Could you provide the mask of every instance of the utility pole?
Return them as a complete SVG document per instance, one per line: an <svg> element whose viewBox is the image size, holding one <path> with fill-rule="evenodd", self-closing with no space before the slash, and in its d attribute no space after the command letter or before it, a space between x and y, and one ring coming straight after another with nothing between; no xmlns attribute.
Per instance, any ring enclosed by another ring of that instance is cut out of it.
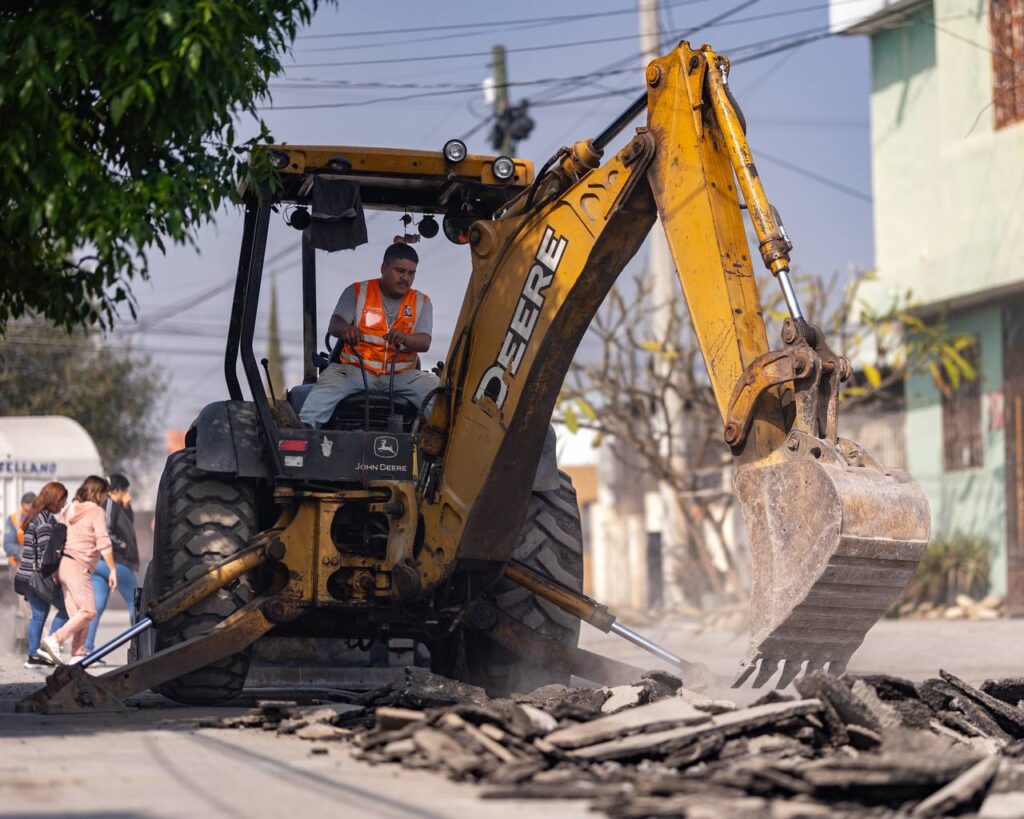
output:
<svg viewBox="0 0 1024 819"><path fill-rule="evenodd" d="M512 141L507 122L509 103L506 56L504 45L495 45L492 49L492 69L493 73L495 98L494 103L494 113L496 126L495 135L500 134L499 140L495 148L502 155L511 156L513 152Z"/></svg>
<svg viewBox="0 0 1024 819"><path fill-rule="evenodd" d="M682 505L686 502L669 482L660 481L656 497L650 499L658 506L652 517L660 520L662 577L664 588L662 598L666 607L671 608L685 604L680 583L676 580L690 570L690 535ZM673 328L673 306L682 298L681 289L660 217L648 237L648 271L652 281L653 306L651 323L654 339L662 343L673 343L668 336ZM668 429L662 431L663 449L662 456L670 459L672 471L678 473L686 469L686 451L688 438L685 430L684 409L678 395L670 390L665 397ZM640 44L644 62L648 63L662 54L658 0L637 0ZM655 366L671 367L670 362L665 360L657 362ZM675 451L668 451L669 441L676 442Z"/></svg>
<svg viewBox="0 0 1024 819"><path fill-rule="evenodd" d="M268 345L267 349L268 367L268 377L277 393L283 397L286 387L284 375L284 360L281 347L277 297L276 292L276 284L271 282L271 293L270 308L268 320Z"/></svg>

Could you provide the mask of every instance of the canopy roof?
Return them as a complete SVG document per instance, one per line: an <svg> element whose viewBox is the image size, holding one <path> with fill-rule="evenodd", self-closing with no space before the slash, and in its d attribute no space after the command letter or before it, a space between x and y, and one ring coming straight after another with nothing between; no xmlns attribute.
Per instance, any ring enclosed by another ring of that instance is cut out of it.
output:
<svg viewBox="0 0 1024 819"><path fill-rule="evenodd" d="M91 474L102 474L102 465L98 451L91 437L79 423L70 418L62 416L25 416L21 417L0 417L0 478L18 476L40 480L77 477L82 478Z"/></svg>

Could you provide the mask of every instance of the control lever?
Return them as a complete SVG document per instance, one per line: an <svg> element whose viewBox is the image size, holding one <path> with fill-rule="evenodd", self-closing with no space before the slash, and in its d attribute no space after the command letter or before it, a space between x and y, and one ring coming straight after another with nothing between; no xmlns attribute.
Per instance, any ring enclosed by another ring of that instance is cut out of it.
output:
<svg viewBox="0 0 1024 819"><path fill-rule="evenodd" d="M261 359L261 364L265 372L268 388L272 402L276 405L277 401L273 383L270 375L268 358L265 357Z"/></svg>
<svg viewBox="0 0 1024 819"><path fill-rule="evenodd" d="M370 431L370 394L367 374L364 359L358 352L355 344L348 343L354 356L355 356L359 363L364 389L364 430Z"/></svg>
<svg viewBox="0 0 1024 819"><path fill-rule="evenodd" d="M394 382L396 371L398 345L395 343L394 348L395 352L392 356L389 384L389 412L387 420L387 427L389 432L395 432L399 433L403 431L403 417L395 412L394 397Z"/></svg>

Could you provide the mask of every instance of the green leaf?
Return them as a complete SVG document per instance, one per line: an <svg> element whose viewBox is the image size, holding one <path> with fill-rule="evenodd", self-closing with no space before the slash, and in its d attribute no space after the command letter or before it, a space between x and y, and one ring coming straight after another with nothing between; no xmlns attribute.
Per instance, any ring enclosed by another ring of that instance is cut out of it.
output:
<svg viewBox="0 0 1024 819"><path fill-rule="evenodd" d="M571 407L566 407L564 411L563 422L570 433L576 433L579 428L579 422L574 412Z"/></svg>
<svg viewBox="0 0 1024 819"><path fill-rule="evenodd" d="M959 388L960 382L960 372L954 362L947 358L942 358L941 363L947 377L949 385L954 392Z"/></svg>
<svg viewBox="0 0 1024 819"><path fill-rule="evenodd" d="M111 102L110 109L111 121L114 126L118 125L125 111L132 101L135 93L135 86L130 86L120 94L115 96Z"/></svg>
<svg viewBox="0 0 1024 819"><path fill-rule="evenodd" d="M187 53L187 59L190 69L194 72L198 72L200 67L203 53L203 45L196 39L189 47Z"/></svg>
<svg viewBox="0 0 1024 819"><path fill-rule="evenodd" d="M918 317L908 313L903 312L896 315L898 320L909 327L922 331L927 329L923 321Z"/></svg>
<svg viewBox="0 0 1024 819"><path fill-rule="evenodd" d="M581 396L577 396L574 400L575 405L588 420L597 421L598 415L593 406Z"/></svg>
<svg viewBox="0 0 1024 819"><path fill-rule="evenodd" d="M871 364L865 363L863 366L864 375L870 386L875 389L879 388L881 384L881 374L878 368Z"/></svg>

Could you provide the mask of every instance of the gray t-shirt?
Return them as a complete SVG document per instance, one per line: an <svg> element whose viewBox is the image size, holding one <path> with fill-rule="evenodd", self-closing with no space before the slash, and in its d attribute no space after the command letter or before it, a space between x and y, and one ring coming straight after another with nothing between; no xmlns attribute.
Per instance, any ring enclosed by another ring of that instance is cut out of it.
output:
<svg viewBox="0 0 1024 819"><path fill-rule="evenodd" d="M350 324L355 324L356 320L355 314L357 301L355 286L354 284L347 287L343 292L332 314L339 316ZM422 308L418 313L414 330L415 334L424 333L432 336L432 305L429 299L424 299ZM389 327L397 317L402 298L392 298L382 291L382 300Z"/></svg>

